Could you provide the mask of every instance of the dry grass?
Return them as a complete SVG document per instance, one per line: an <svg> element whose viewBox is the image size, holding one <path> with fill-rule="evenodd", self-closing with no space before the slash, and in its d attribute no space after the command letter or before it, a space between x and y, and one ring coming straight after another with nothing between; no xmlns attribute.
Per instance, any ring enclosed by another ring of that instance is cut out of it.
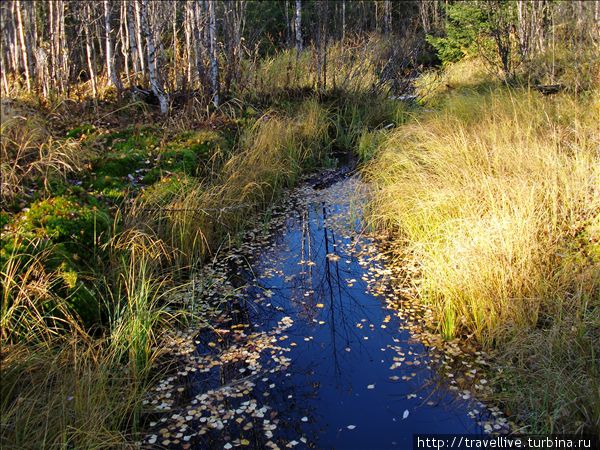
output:
<svg viewBox="0 0 600 450"><path fill-rule="evenodd" d="M26 186L38 178L45 188L52 178L65 178L68 173L81 170L89 159L89 155L77 142L61 141L56 141L48 129L47 125L40 116L28 114L27 117L17 115L4 118L0 125L0 174L2 181L1 197L3 201L10 200L24 192Z"/></svg>
<svg viewBox="0 0 600 450"><path fill-rule="evenodd" d="M115 237L111 242L108 253L112 262L111 279L98 280L98 302L106 302L111 315L104 330L90 333L81 326L79 319L68 305L68 300L54 294L52 288L59 280L60 274L47 271L44 259L52 252L35 250L42 243L32 242L28 247L32 254L12 254L4 265L0 277L2 288L1 343L2 400L0 404L2 433L0 444L3 448L127 448L135 434L144 394L151 384L150 369L159 352L156 346L163 332L177 320L177 314L170 311L164 288L166 279L156 271L164 257L164 245L138 232L130 232Z"/></svg>
<svg viewBox="0 0 600 450"><path fill-rule="evenodd" d="M133 223L129 225L154 233L169 246L177 267L184 268L199 262L242 229L249 219L274 201L286 186L293 185L303 170L326 162L328 143L328 130L330 122L327 111L315 100L307 100L300 108L296 117L291 117L275 112L266 113L242 133L236 153L225 161L212 182L202 183L196 179L181 176L164 179L146 191L138 200L132 213Z"/></svg>
<svg viewBox="0 0 600 450"><path fill-rule="evenodd" d="M487 348L499 349L514 383L507 382L508 393L501 399L537 430L598 430L600 426L597 353L600 336L600 257L598 228L600 205L600 145L597 116L589 112L598 106L594 97L573 97L565 94L547 99L534 92L502 88L483 94L469 88L437 97L438 111L424 114L420 121L397 129L380 147L380 154L365 172L379 188L371 205L370 220L376 226L392 230L400 262L412 268L415 294L431 305L437 317L438 331L447 339L469 334ZM466 79L465 85L478 85L486 79L476 71L481 80Z"/></svg>
<svg viewBox="0 0 600 450"><path fill-rule="evenodd" d="M381 62L385 60L384 56L389 50L391 42L380 36L372 35L367 38L363 37L335 43L326 48L326 66L321 75L322 90L328 89L338 90L350 93L363 93L373 88L380 81L376 71ZM240 82L239 90L250 95L270 95L290 91L307 89L315 90L319 83L318 79L317 50L313 48L308 48L299 54L295 49L282 50L272 57L265 58L255 61L244 62L247 66L243 72L248 75Z"/></svg>

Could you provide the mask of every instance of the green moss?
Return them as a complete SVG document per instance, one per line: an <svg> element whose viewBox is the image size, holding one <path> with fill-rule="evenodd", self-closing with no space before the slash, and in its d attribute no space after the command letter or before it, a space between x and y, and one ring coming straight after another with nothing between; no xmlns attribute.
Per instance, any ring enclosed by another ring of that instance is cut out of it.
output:
<svg viewBox="0 0 600 450"><path fill-rule="evenodd" d="M158 156L158 166L162 171L177 172L192 176L200 176L202 173L207 161L214 155L222 151L222 148L227 146L226 142L218 132L204 130L202 131L189 131L178 134L161 150ZM148 178L156 180L155 174Z"/></svg>
<svg viewBox="0 0 600 450"><path fill-rule="evenodd" d="M8 212L4 211L0 211L0 230L4 229L4 228L10 221L10 216Z"/></svg>
<svg viewBox="0 0 600 450"><path fill-rule="evenodd" d="M94 126L90 124L83 124L68 131L67 130L66 137L68 138L77 139L83 136L92 134L95 130Z"/></svg>
<svg viewBox="0 0 600 450"><path fill-rule="evenodd" d="M112 150L118 152L146 152L159 144L159 130L152 127L131 127L129 128L105 135L102 139L107 147Z"/></svg>
<svg viewBox="0 0 600 450"><path fill-rule="evenodd" d="M69 242L77 242L88 245L96 241L101 233L108 229L109 221L107 214L96 207L85 204L79 199L60 196L35 202L23 216L18 225L18 232L31 234L37 237L49 239L56 243Z"/></svg>
<svg viewBox="0 0 600 450"><path fill-rule="evenodd" d="M94 164L94 170L98 175L121 176L125 176L136 169L141 167L147 158L158 148L159 140L158 132L152 128L144 127L146 128L132 128L113 133L97 138L96 143L104 147L108 152Z"/></svg>
<svg viewBox="0 0 600 450"><path fill-rule="evenodd" d="M33 202L31 208L15 216L8 224L8 230L2 237L0 256L0 264L4 264L16 255L24 261L42 256L41 260L46 270L56 274L59 281L51 287L56 294L65 299L86 325L90 326L100 320L101 307L86 284L85 279L98 268L99 263L96 259L103 251L100 244L106 242L110 221L108 214L97 206L97 201L89 195L86 199L66 196L59 196Z"/></svg>

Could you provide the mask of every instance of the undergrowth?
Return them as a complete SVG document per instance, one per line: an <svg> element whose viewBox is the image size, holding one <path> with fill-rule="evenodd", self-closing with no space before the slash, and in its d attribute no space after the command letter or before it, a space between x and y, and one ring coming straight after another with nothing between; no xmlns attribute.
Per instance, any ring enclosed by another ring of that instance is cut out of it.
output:
<svg viewBox="0 0 600 450"><path fill-rule="evenodd" d="M406 107L380 97L373 88L376 66L371 50L384 51L377 39L365 47L331 49L327 86L317 93L314 62L310 53L283 52L252 67L249 91L239 86L240 98L230 99L214 112L187 104L164 123L141 103L114 97L114 92L106 88L107 98L92 109L88 103L65 99L41 106L26 96L3 104L2 142L1 285L2 400L0 404L3 448L125 448L137 438L145 413L141 401L157 375L154 363L161 354L161 345L178 324L191 320L183 306L172 302L169 292L189 280L197 267L235 239L248 224L271 205L306 172L335 165L337 155L360 148L363 160L371 156L376 135L406 119ZM282 67L292 64L296 71L283 77Z"/></svg>

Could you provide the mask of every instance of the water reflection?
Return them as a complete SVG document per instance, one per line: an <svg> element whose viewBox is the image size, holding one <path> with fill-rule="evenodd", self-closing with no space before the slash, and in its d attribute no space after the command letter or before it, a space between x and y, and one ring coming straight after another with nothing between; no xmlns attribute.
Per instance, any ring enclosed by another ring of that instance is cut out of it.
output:
<svg viewBox="0 0 600 450"><path fill-rule="evenodd" d="M169 438L167 446L185 446L189 448L226 448L234 447L279 448L303 447L348 449L410 448L413 433L482 433L479 415L489 413L480 406L457 396L439 376L424 346L412 338L393 310L388 309L382 299L386 295L385 287L372 290L373 277L365 260L361 260L358 250L372 243L360 234L355 210L351 215L349 199L356 188L356 180L348 179L317 193L306 187L298 191L286 210L271 223L276 231L267 237L247 242L242 250L220 266L236 294L228 302L220 324L199 334L195 363L205 368L188 377L189 404L179 407L189 419L178 443ZM190 408L200 409L208 403L212 406L190 415Z"/></svg>

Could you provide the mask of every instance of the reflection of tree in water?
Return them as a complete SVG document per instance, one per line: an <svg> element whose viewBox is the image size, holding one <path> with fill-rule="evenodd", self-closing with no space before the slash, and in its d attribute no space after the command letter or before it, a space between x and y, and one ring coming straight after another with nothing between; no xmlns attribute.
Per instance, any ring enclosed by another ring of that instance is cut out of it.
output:
<svg viewBox="0 0 600 450"><path fill-rule="evenodd" d="M433 416L443 410L464 411L464 406L451 406L457 397L448 393L449 381L439 369L440 365L428 359L426 348L418 342L411 342L410 333L403 328L393 309L374 297L386 298L397 293L385 286L391 281L376 271L382 264L359 255L362 250L373 247L373 241L352 231L356 225L347 221L347 208L336 201L325 201L317 196L294 205L278 223L283 229L231 259L233 263L225 268L222 286L216 286L220 297L226 292L222 328L210 331L221 340L214 357L220 359L211 372L214 380L213 390L242 387L241 396L221 396L218 407L235 413L223 429L209 431L214 443L237 436L248 438L254 448L264 448L268 438L285 448L286 440L309 439L312 443L335 442L334 431L327 428L331 421L330 412L345 414L326 403L355 397L342 397L378 380L377 390L363 394L367 403L383 383L395 383L383 402L387 410L421 407L430 408ZM385 359L391 363L393 358L408 352L400 370L392 370L387 362L356 378L361 365ZM240 410L242 404L252 401L268 410L259 418ZM206 392L210 377L206 375L196 386L195 392ZM294 323L281 327L281 320L289 316ZM212 445L210 441L203 441L204 448ZM290 358L283 365L279 358ZM441 402L444 407L433 410ZM275 425L275 430L263 428Z"/></svg>

